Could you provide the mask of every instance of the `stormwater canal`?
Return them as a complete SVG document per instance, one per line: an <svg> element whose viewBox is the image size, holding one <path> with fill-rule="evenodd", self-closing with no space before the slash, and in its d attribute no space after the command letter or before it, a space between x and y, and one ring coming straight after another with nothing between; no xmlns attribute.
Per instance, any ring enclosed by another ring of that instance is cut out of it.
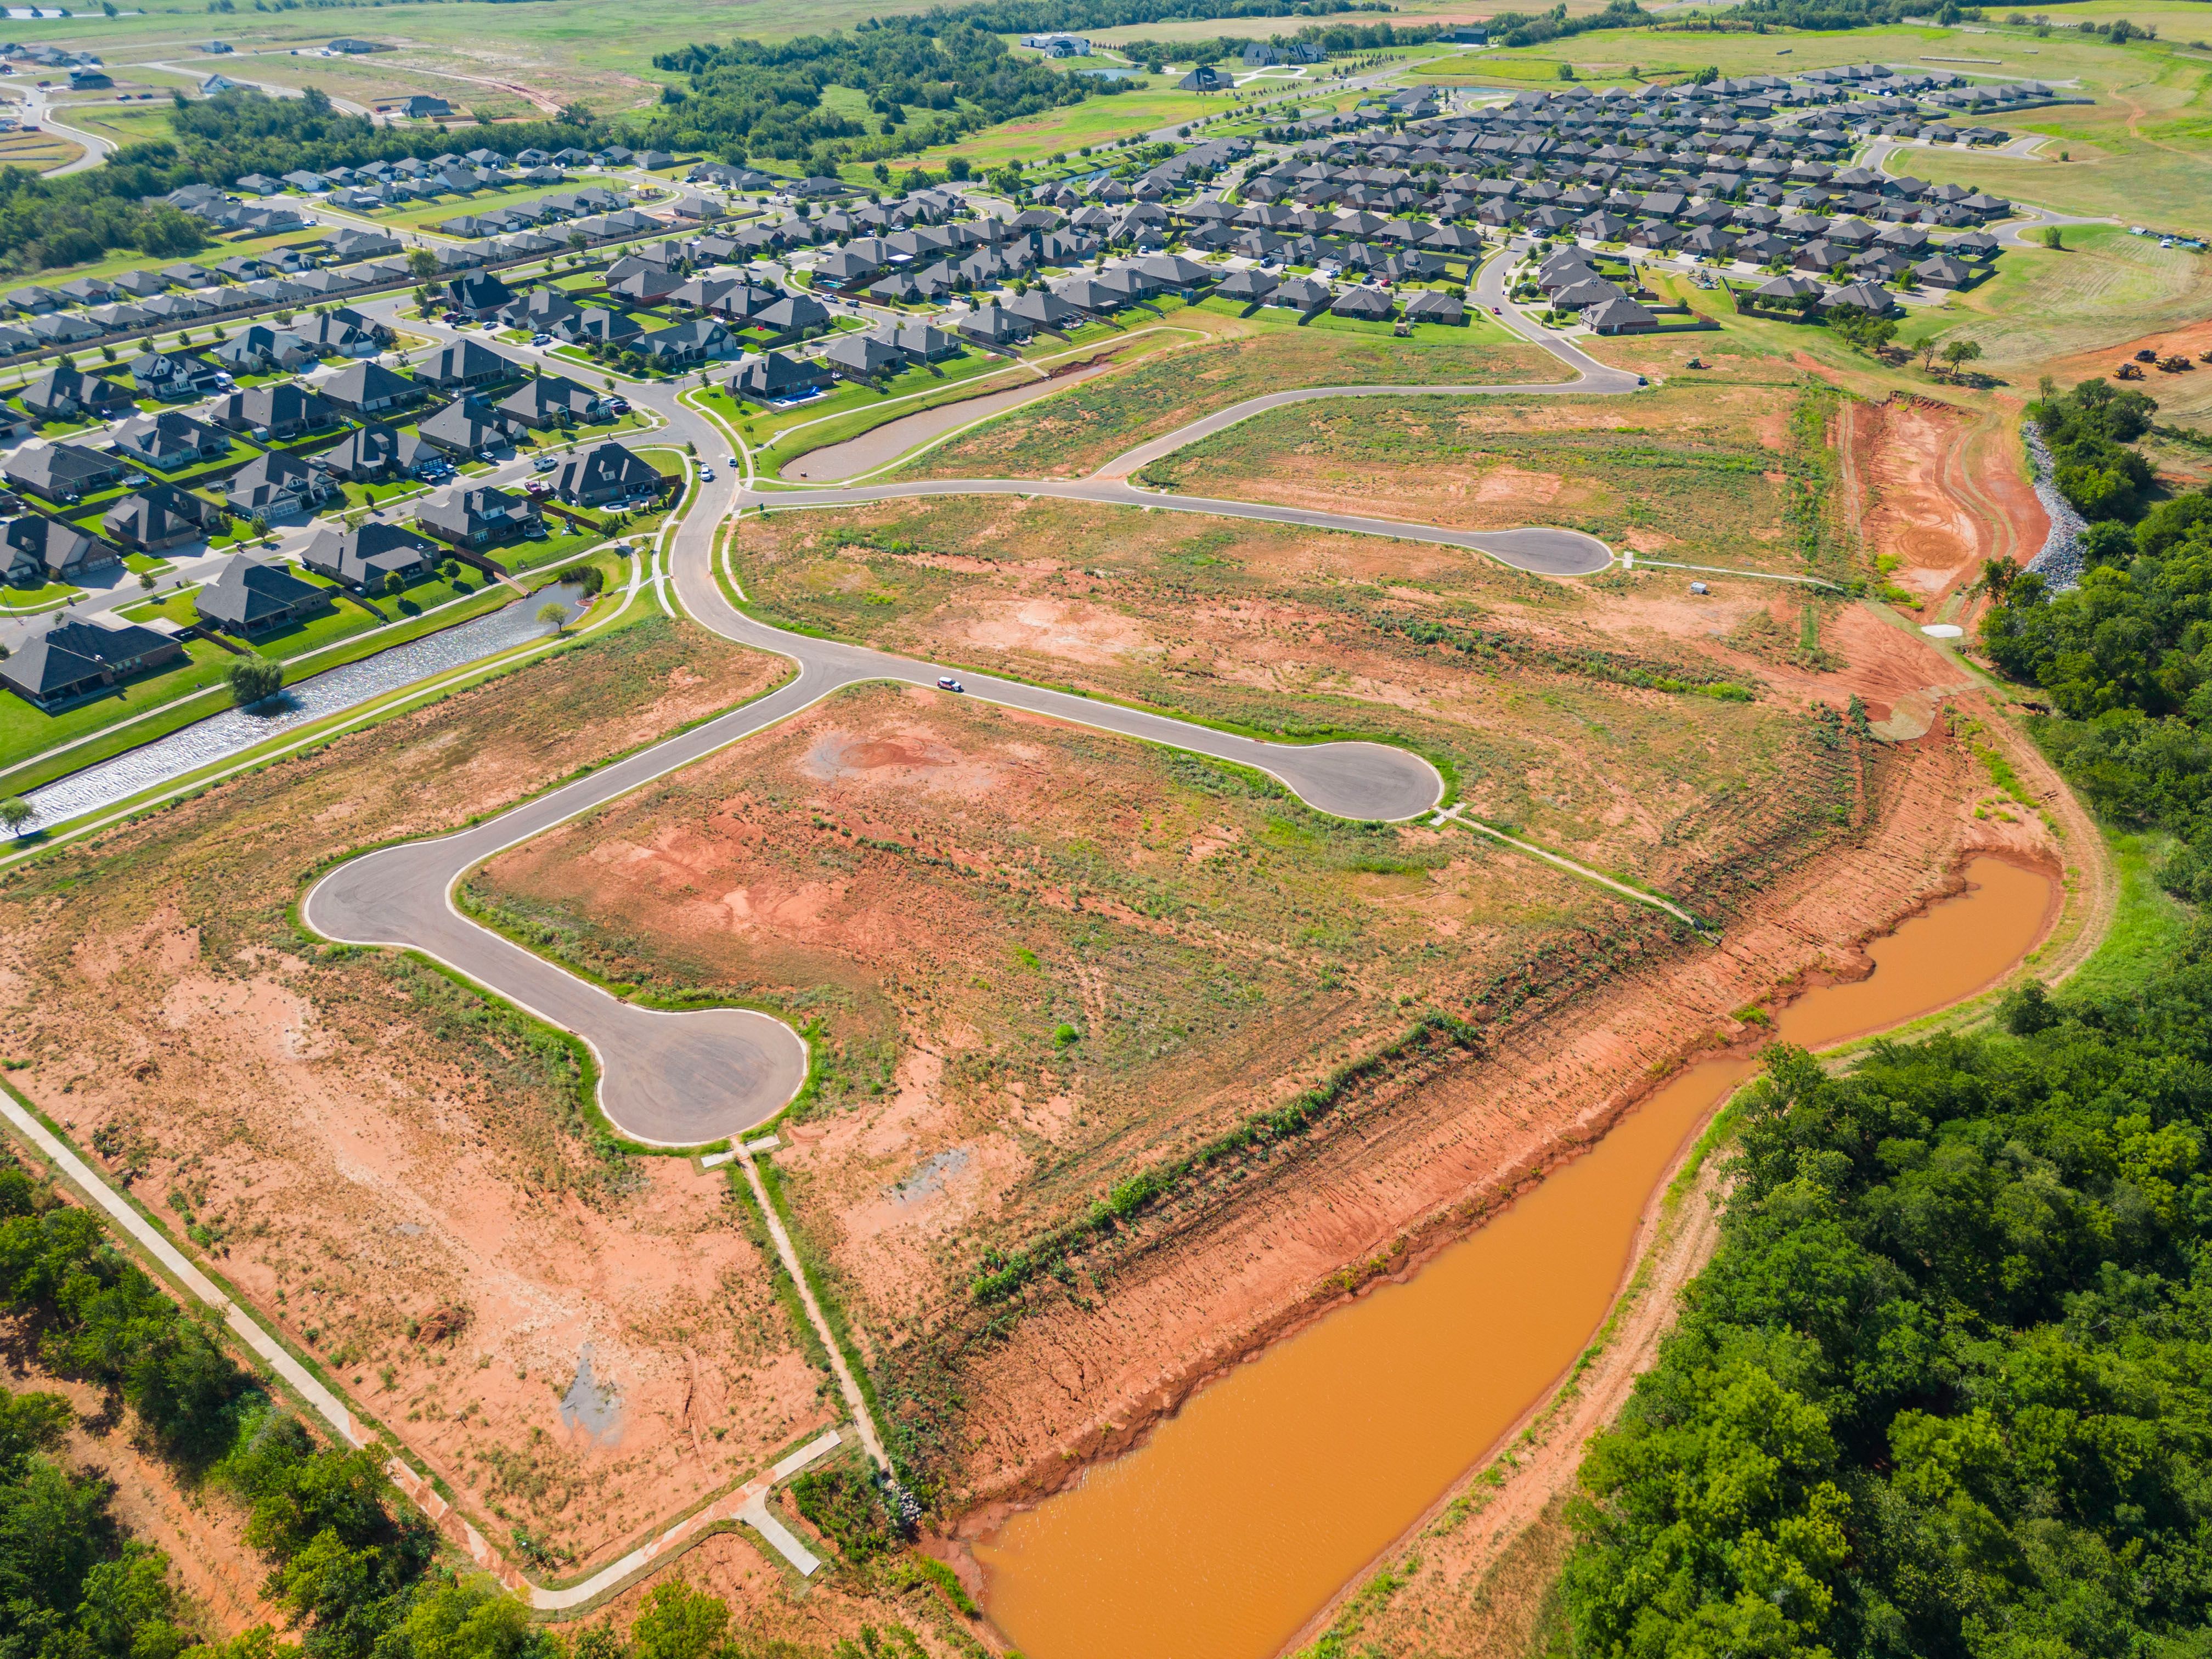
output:
<svg viewBox="0 0 2212 1659"><path fill-rule="evenodd" d="M29 793L25 798L36 814L29 828L48 830L247 750L276 735L551 634L537 614L550 599L562 603L572 622L581 613L581 589L555 586L492 613L308 678L263 705L216 714Z"/></svg>
<svg viewBox="0 0 2212 1659"><path fill-rule="evenodd" d="M1082 1484L1015 1516L975 1551L986 1572L988 1612L1029 1659L1269 1659L1486 1453L1570 1366L1607 1316L1654 1192L1691 1135L1757 1066L1755 1060L1730 1055L1698 1062L1631 1113L1599 1143L1401 1284L1382 1284L1201 1390L1135 1452L1090 1471ZM1969 888L1866 947L1875 970L1864 981L1810 989L1774 1016L1776 1037L1814 1048L1899 1024L1983 990L2017 965L2043 933L2056 893L2049 878L1984 857L1968 867Z"/></svg>

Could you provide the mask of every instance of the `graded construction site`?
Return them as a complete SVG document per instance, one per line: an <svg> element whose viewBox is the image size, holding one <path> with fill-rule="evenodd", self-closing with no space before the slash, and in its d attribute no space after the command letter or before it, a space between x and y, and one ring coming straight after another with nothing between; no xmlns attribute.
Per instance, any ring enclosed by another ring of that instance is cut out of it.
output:
<svg viewBox="0 0 2212 1659"><path fill-rule="evenodd" d="M1464 547L1003 490L792 510L804 497L702 490L676 541L675 592L695 620L646 619L22 866L0 885L0 1042L14 1083L403 1448L480 1534L489 1560L541 1584L605 1566L849 1416L831 1357L775 1245L763 1194L922 1509L915 1549L885 1543L848 1448L775 1514L825 1561L805 1580L752 1528L609 1588L623 1607L674 1570L729 1598L750 1637L829 1646L910 1625L932 1654L1019 1644L1036 1659L1084 1650L1036 1608L1025 1507L1137 1446L1209 1382L1389 1282L1413 1277L1622 1119L1648 1126L1631 1191L1592 1274L1601 1314L1633 1254L1659 1248L1572 1411L1583 1432L1616 1404L1710 1231L1665 1225L1645 1200L1717 1103L1710 1091L1662 1120L1636 1111L1692 1058L1741 1055L1793 994L1863 976L1863 946L1948 895L1999 890L1999 978L2032 946L2052 972L2094 935L2110 895L2094 824L2010 734L1972 668L1917 632L1994 556L2026 557L2041 519L1993 422L1764 349L1592 349L1657 386L1634 397L1569 387L1533 345L1498 339L1409 378L1415 390L1279 408L1145 464L1138 487L1469 531L1556 526L1633 556L1587 580L1528 574ZM463 871L464 916L619 996L657 1010L736 1004L805 1036L811 1062L778 1140L741 1168L626 1147L599 1113L590 1053L422 957L313 938L295 907L349 854L453 830L771 690L806 640L866 646L911 661L904 678L841 686ZM933 478L1079 478L1222 404L1264 388L1273 348L1204 340L1124 367L1011 412L918 458ZM1247 767L932 684L938 670L1281 743L1361 738L1422 757L1450 812L1382 823L1317 811ZM1406 1609L1458 1607L1467 1581L1557 1548L1549 1504L1572 1478L1557 1449L1486 1499L1503 1507ZM1332 1618L1362 1547L1221 1638L1261 1656ZM259 1618L240 1541L177 1539L213 1565L193 1582L232 1629ZM1530 383L1491 398L1424 396L1418 379ZM1539 1365L1498 1424L1536 1406L1560 1367ZM1465 1458L1402 1518L1410 1526L1466 1472Z"/></svg>

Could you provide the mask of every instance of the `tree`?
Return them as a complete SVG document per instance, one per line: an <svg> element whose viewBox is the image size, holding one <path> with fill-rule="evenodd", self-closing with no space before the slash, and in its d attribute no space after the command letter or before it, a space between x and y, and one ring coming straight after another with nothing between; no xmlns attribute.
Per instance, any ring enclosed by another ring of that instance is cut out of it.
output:
<svg viewBox="0 0 2212 1659"><path fill-rule="evenodd" d="M438 275L439 264L435 254L427 247L418 246L409 252L407 262L409 270L416 283L428 287Z"/></svg>
<svg viewBox="0 0 2212 1659"><path fill-rule="evenodd" d="M3 829L11 836L20 836L23 829L36 815L35 811L27 801L19 796L0 800L0 829Z"/></svg>
<svg viewBox="0 0 2212 1659"><path fill-rule="evenodd" d="M276 696L284 686L284 671L281 663L253 654L248 654L233 662L228 677L234 703L241 708L260 703Z"/></svg>
<svg viewBox="0 0 2212 1659"><path fill-rule="evenodd" d="M537 612L537 621L551 626L556 634L565 629L568 618L567 609L557 601L547 601Z"/></svg>
<svg viewBox="0 0 2212 1659"><path fill-rule="evenodd" d="M2063 232L2062 228L2057 225L2046 225L2039 231L2039 239L2045 248L2055 251L2063 251Z"/></svg>
<svg viewBox="0 0 2212 1659"><path fill-rule="evenodd" d="M1932 373L1935 362L1942 349L1942 342L1936 337L1931 337L1922 341L1917 348L1917 354L1923 371Z"/></svg>
<svg viewBox="0 0 2212 1659"><path fill-rule="evenodd" d="M1945 343L1942 355L1954 376L1965 364L1979 359L1983 355L1983 349L1978 343L1970 339L1956 339Z"/></svg>
<svg viewBox="0 0 2212 1659"><path fill-rule="evenodd" d="M637 1659L703 1659L724 1640L729 1617L727 1605L720 1598L695 1590L680 1581L659 1584L648 1597L631 1630L631 1648Z"/></svg>

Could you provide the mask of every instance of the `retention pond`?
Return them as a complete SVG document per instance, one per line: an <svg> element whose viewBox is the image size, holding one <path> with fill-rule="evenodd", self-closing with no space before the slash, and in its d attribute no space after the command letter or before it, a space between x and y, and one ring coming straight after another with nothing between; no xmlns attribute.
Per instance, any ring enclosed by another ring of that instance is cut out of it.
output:
<svg viewBox="0 0 2212 1659"><path fill-rule="evenodd" d="M1545 1395L1591 1340L1623 1283L1643 1217L1688 1139L1757 1067L1754 1060L1729 1055L1697 1063L1651 1097L1596 1145L1402 1284L1383 1284L1202 1390L1135 1452L1090 1471L1081 1484L1014 1516L979 1547L990 1616L1029 1659L1267 1659L1291 1641L1338 1590L1385 1551ZM1814 1049L1895 1026L1980 992L2010 972L2042 935L2056 893L2047 877L1984 858L1967 870L1968 888L1868 946L1875 970L1864 980L1808 990L1774 1016L1775 1037Z"/></svg>

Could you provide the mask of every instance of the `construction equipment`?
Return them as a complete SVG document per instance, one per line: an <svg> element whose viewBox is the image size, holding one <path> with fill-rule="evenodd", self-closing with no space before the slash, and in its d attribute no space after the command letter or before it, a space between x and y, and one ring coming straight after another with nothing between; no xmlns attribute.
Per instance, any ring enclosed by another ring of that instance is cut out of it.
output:
<svg viewBox="0 0 2212 1659"><path fill-rule="evenodd" d="M2195 365L2186 355L2174 354L2162 358L2158 364L2162 372L2170 373L2192 372Z"/></svg>
<svg viewBox="0 0 2212 1659"><path fill-rule="evenodd" d="M2141 368L2134 362L2124 362L2118 365L2115 372L2115 378L2124 380L2138 380L2144 378Z"/></svg>
<svg viewBox="0 0 2212 1659"><path fill-rule="evenodd" d="M2134 361L2143 363L2154 363L2157 361L2158 354L2151 349L2142 349L2134 355Z"/></svg>

